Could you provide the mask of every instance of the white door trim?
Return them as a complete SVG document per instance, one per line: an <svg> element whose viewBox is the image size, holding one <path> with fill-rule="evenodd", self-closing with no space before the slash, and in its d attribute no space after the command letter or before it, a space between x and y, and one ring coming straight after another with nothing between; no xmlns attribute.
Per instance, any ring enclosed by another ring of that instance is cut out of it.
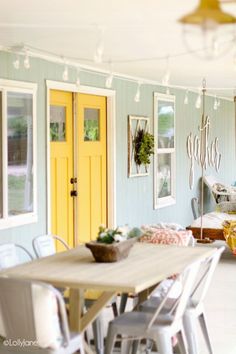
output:
<svg viewBox="0 0 236 354"><path fill-rule="evenodd" d="M115 91L101 88L86 86L80 86L79 88L74 84L46 80L47 94L47 108L46 145L47 157L46 155L47 167L46 165L47 171L47 233L50 233L51 229L50 196L50 131L49 127L50 121L50 90L52 89L72 92L73 93L84 93L94 95L103 96L107 98L107 209L108 227L112 228L116 226L116 119L115 115L116 93Z"/></svg>

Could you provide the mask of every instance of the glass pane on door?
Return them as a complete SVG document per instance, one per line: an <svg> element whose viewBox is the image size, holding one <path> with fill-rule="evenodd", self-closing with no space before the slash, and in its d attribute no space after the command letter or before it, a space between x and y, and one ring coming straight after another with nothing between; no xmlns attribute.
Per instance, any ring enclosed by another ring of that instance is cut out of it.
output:
<svg viewBox="0 0 236 354"><path fill-rule="evenodd" d="M66 140L66 107L62 106L51 105L50 108L50 141L55 142L62 142Z"/></svg>
<svg viewBox="0 0 236 354"><path fill-rule="evenodd" d="M23 93L9 92L7 95L7 128L8 150L8 213L10 216L25 213L33 212L33 98L31 94Z"/></svg>
<svg viewBox="0 0 236 354"><path fill-rule="evenodd" d="M100 111L99 109L89 108L85 108L84 111L84 141L99 141L100 139L99 123L100 119Z"/></svg>

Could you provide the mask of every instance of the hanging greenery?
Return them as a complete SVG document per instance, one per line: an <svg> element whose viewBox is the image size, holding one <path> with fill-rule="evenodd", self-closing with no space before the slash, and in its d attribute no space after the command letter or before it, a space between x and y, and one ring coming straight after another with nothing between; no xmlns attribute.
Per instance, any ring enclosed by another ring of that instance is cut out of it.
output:
<svg viewBox="0 0 236 354"><path fill-rule="evenodd" d="M139 129L133 141L134 151L134 159L136 164L139 165L149 165L150 163L150 156L155 153L154 152L154 136L148 132L143 129Z"/></svg>

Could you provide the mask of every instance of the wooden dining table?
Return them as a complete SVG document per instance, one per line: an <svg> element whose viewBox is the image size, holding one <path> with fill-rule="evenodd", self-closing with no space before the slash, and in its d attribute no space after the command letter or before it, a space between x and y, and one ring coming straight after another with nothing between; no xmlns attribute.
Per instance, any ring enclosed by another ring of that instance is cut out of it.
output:
<svg viewBox="0 0 236 354"><path fill-rule="evenodd" d="M204 260L213 253L214 248L210 247L189 247L167 246L142 243L136 242L131 250L128 258L115 263L96 263L89 249L82 245L68 251L59 253L11 268L5 270L0 272L0 276L5 275L13 277L19 277L46 282L58 287L69 287L69 303L70 309L69 313L70 327L72 331L84 331L91 322L98 316L100 312L113 297L118 293L132 293L139 294L140 299L145 298L147 290L158 284L162 280L172 275L183 271L185 267L193 261ZM82 312L84 301L84 294L87 289L101 290L101 295L93 304L86 313Z"/></svg>

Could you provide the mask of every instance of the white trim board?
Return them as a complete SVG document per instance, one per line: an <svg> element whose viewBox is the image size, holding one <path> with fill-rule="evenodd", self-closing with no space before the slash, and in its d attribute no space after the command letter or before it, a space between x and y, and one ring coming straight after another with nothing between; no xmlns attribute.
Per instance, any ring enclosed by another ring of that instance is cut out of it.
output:
<svg viewBox="0 0 236 354"><path fill-rule="evenodd" d="M47 176L47 231L49 234L51 229L50 200L50 147L49 133L50 113L50 90L52 89L66 91L74 93L83 93L100 96L105 96L107 99L107 170L107 209L108 227L116 227L116 119L115 115L116 109L115 110L116 93L115 91L101 88L86 86L81 86L78 88L76 84L67 83L48 80L46 81L47 91L47 121L46 134L47 138L46 140L47 148L46 146Z"/></svg>

